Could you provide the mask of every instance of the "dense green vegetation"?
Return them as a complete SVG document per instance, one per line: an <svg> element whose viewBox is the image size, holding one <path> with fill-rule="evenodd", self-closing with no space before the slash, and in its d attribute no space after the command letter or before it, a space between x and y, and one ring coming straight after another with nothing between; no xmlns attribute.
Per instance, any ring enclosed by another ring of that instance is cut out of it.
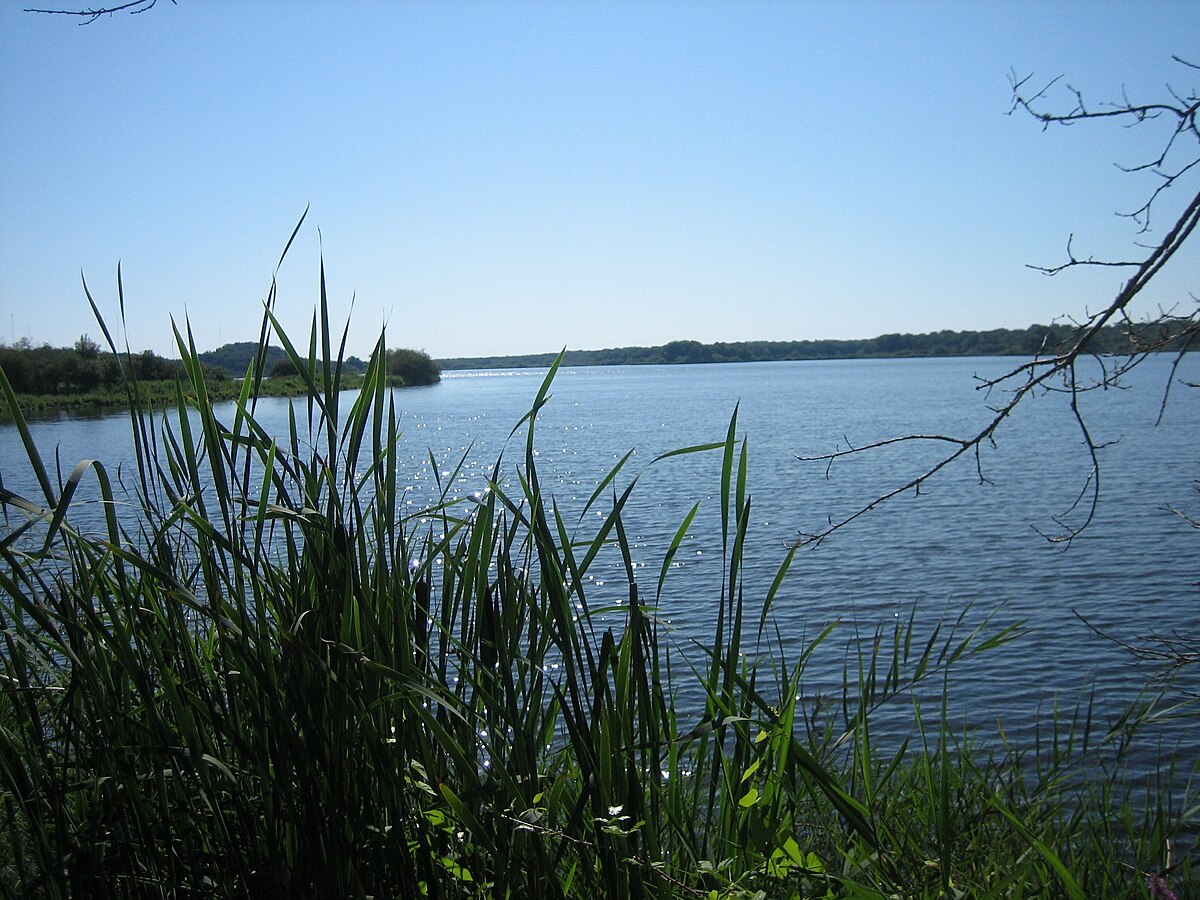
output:
<svg viewBox="0 0 1200 900"><path fill-rule="evenodd" d="M121 482L99 461L56 480L27 430L6 368L0 379L38 483L37 495L0 494L6 517L0 572L0 892L9 897L709 897L912 898L1145 897L1153 884L1189 897L1199 891L1192 804L1137 773L1148 794L1133 792L1121 756L1154 706L1138 706L1109 733L1080 714L1046 721L1037 747L1019 748L987 735L970 740L950 729L936 694L947 669L979 653L998 653L1018 629L993 627L986 616L937 626L914 620L853 640L840 696L811 698L799 689L810 655L820 643L856 637L829 628L793 657L776 644L770 610L796 551L782 552L773 585L757 593L742 577L752 496L746 442L738 442L736 414L723 437L661 457L650 465L671 466L680 455L716 454L723 571L710 587L717 614L704 634L682 634L656 614L694 508L647 575L635 573L621 515L639 480L620 462L593 494L582 517L567 519L538 481L536 423L555 373L552 367L482 498L408 509L394 461L398 427L381 339L352 398L324 323L309 336L307 360L269 319L308 398L286 435L269 435L254 418L258 380L245 380L233 411L218 418L200 356L179 336L184 376L168 414L157 418L129 393L140 470ZM882 704L911 711L906 739L879 740L875 716ZM597 597L591 575L607 559L624 567L621 602ZM704 699L691 707L676 700L685 686ZM77 500L89 488L107 502L100 507Z"/></svg>
<svg viewBox="0 0 1200 900"><path fill-rule="evenodd" d="M405 386L415 386L435 384L440 381L440 368L425 352L408 349L391 349L386 352L385 366L387 375Z"/></svg>
<svg viewBox="0 0 1200 900"><path fill-rule="evenodd" d="M406 349L386 350L384 369L388 386L395 387L432 385L440 382L440 369L425 352ZM277 358L268 368L268 374L273 381L277 379L294 379L301 374L297 368L297 362L285 355ZM366 363L360 366L344 365L343 369L349 379L348 386L359 387ZM291 386L287 392L290 395L303 394L305 390L303 383L290 382ZM300 361L299 365L306 365L305 361Z"/></svg>
<svg viewBox="0 0 1200 900"><path fill-rule="evenodd" d="M256 361L260 348L257 342L245 341L225 344L213 350L201 352L198 359L205 365L221 369L232 377L241 378ZM282 348L275 346L267 346L263 353L263 363L264 371L270 374L279 374L276 370L276 366L284 365L284 374L290 374L294 369L287 354ZM349 356L343 362L343 371L354 374L362 374L366 368L366 363L356 356Z"/></svg>
<svg viewBox="0 0 1200 900"><path fill-rule="evenodd" d="M0 344L0 363L27 416L62 410L92 412L126 405L132 389L143 404L158 408L175 400L178 382L186 379L186 368L182 362L166 359L148 351L134 353L103 350L85 334L70 348L35 346L24 340L11 347ZM278 347L262 347L262 362L257 362L258 344L239 342L196 356L206 377L208 400L231 400L241 395L241 378L256 365L261 365L268 378L258 381L256 396L295 396L307 393L307 384L286 352ZM387 382L390 388L435 384L440 380L440 369L424 351L395 349L387 351ZM346 390L360 387L367 364L354 356L342 361L342 385ZM9 418L8 408L0 409L0 421Z"/></svg>
<svg viewBox="0 0 1200 900"><path fill-rule="evenodd" d="M440 381L440 367L423 351L401 348L387 350L386 372L398 386L416 386L436 384ZM260 348L255 342L239 342L224 345L214 350L200 353L199 358L203 365L222 369L231 376L241 378L257 361ZM264 351L262 364L265 372L272 377L296 375L295 363L281 347L267 346ZM341 372L351 375L363 375L369 363L356 356L349 356L341 361Z"/></svg>
<svg viewBox="0 0 1200 900"><path fill-rule="evenodd" d="M84 334L72 348L55 348L47 345L35 346L24 340L10 347L0 344L0 364L17 394L40 395L86 394L99 391L122 391L128 378L144 381L173 381L185 375L182 363L160 357L151 351L121 354L104 352L97 343ZM204 374L214 384L228 378L223 371L209 367Z"/></svg>
<svg viewBox="0 0 1200 900"><path fill-rule="evenodd" d="M703 344L695 341L675 341L656 347L631 347L597 350L566 350L563 362L568 366L746 362L833 359L962 356L1034 356L1055 351L1080 333L1077 327L1057 324L1031 326L1025 330L999 329L981 332L942 331L926 334L886 334L872 339L852 340L762 341ZM1162 336L1172 323L1147 323L1134 328L1107 326L1088 345L1088 352L1111 354L1128 353ZM438 363L444 369L547 367L556 359L555 352L514 356L440 359Z"/></svg>

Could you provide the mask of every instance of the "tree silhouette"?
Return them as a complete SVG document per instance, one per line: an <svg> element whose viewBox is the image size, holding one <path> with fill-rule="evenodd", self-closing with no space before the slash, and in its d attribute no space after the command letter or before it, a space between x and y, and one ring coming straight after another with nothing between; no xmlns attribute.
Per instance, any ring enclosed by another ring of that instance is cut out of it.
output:
<svg viewBox="0 0 1200 900"><path fill-rule="evenodd" d="M1030 266L1051 277L1079 267L1103 266L1130 269L1130 277L1103 309L1076 322L1065 344L1046 340L1032 358L996 378L980 379L978 388L990 394L1008 392L1006 401L991 408L992 418L975 434L908 434L801 459L821 462L830 468L840 458L872 452L901 443L945 444L946 453L893 488L866 500L841 518L828 517L826 525L811 533L800 533L794 546L814 546L886 502L909 491L920 492L924 484L964 456L973 461L980 481L985 481L983 453L993 442L997 431L1031 395L1045 391L1063 391L1092 465L1074 505L1054 519L1058 530L1040 533L1050 541L1068 544L1092 522L1100 499L1101 473L1099 450L1077 400L1083 392L1120 386L1123 377L1151 353L1170 349L1175 355L1159 405L1160 422L1183 355L1200 340L1200 311L1195 294L1190 294L1191 309L1159 311L1148 323L1137 324L1130 313L1137 298L1192 236L1200 217L1200 132L1196 123L1200 104L1196 91L1181 95L1168 87L1169 100L1135 105L1126 98L1100 107L1088 106L1081 92L1067 86L1074 103L1063 112L1047 106L1049 93L1061 79L1055 79L1036 91L1029 90L1030 78L1012 76L1012 112L1027 112L1046 128L1110 119L1136 127L1155 120L1169 125L1156 154L1142 164L1120 167L1127 172L1151 172L1159 181L1144 203L1126 215L1139 224L1139 236L1151 233L1152 215L1175 199L1172 189L1186 188L1183 201L1176 201L1169 228L1158 242L1136 244L1142 252L1139 258L1121 262L1077 255L1068 237L1065 262L1052 266ZM1157 664L1165 677L1200 661L1200 635L1189 629L1166 634L1153 632L1128 640L1106 633L1076 612L1089 628L1142 660ZM1117 356L1102 356L1091 342L1116 325L1126 333L1129 349ZM1076 367L1082 355L1092 357L1094 375L1085 375ZM1187 525L1200 531L1200 519L1174 510ZM1200 66L1174 57L1183 66L1196 71Z"/></svg>
<svg viewBox="0 0 1200 900"><path fill-rule="evenodd" d="M25 8L25 12L53 15L64 15L85 18L79 24L84 25L89 24L103 16L110 16L118 12L127 12L131 14L136 14L148 11L156 5L159 0L128 0L130 1L106 7L75 9L59 9ZM176 0L171 0L171 4L176 4Z"/></svg>
<svg viewBox="0 0 1200 900"><path fill-rule="evenodd" d="M832 465L836 460L904 443L945 444L947 453L890 490L865 500L847 516L828 519L825 527L798 535L796 546L816 545L887 501L911 491L919 492L925 483L963 456L972 459L981 481L985 481L982 454L993 441L998 429L1030 395L1046 390L1066 392L1070 397L1070 408L1092 466L1075 505L1056 518L1057 532L1041 532L1051 541L1068 543L1092 522L1100 496L1100 449L1077 402L1081 393L1118 386L1124 375L1154 352L1170 348L1176 355L1163 395L1160 417L1182 356L1200 339L1200 314L1193 294L1191 310L1158 312L1151 324L1135 322L1130 313L1135 300L1191 237L1200 218L1200 191L1196 183L1200 174L1200 130L1197 122L1200 100L1195 90L1183 95L1168 87L1168 100L1137 105L1126 99L1096 107L1088 106L1080 90L1065 87L1074 102L1063 112L1046 106L1051 90L1062 80L1059 76L1036 91L1029 88L1032 77L1011 76L1012 112L1028 112L1046 128L1109 119L1136 126L1159 120L1170 125L1155 154L1142 164L1121 167L1124 172L1151 172L1159 182L1141 207L1125 214L1138 223L1140 236L1151 232L1152 213L1172 198L1168 191L1185 186L1196 192L1176 209L1172 223L1158 243L1136 245L1144 251L1140 258L1119 261L1077 256L1068 237L1066 262L1051 266L1030 266L1051 277L1079 267L1100 266L1131 269L1130 277L1103 309L1076 322L1066 343L1043 345L1032 358L996 378L981 379L977 387L990 395L1007 393L1006 401L992 408L991 421L971 435L907 434L800 459ZM1103 330L1116 325L1127 335L1129 351L1113 358L1094 354ZM1099 375L1083 375L1075 364L1085 355L1092 355L1099 367ZM1176 61L1190 70L1200 70L1196 65L1174 56Z"/></svg>

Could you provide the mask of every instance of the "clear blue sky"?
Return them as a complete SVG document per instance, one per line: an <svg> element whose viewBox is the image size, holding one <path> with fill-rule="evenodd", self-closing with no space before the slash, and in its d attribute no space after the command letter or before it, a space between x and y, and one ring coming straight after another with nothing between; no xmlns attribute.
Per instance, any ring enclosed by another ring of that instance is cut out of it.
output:
<svg viewBox="0 0 1200 900"><path fill-rule="evenodd" d="M768 2L248 2L185 0L80 26L65 17L24 14L19 0L0 8L0 336L69 345L83 332L99 335L80 286L81 269L103 311L116 318L116 267L122 262L130 345L172 354L170 319L189 317L200 349L255 337L275 263L304 208L311 212L280 273L278 310L290 328L305 330L318 297L318 265L323 251L333 315L343 321L354 299L350 351L364 355L386 320L390 344L423 348L435 356L503 354L699 340L858 338L889 332L1020 327L1103 306L1123 277L1111 270L1042 277L1024 264L1060 262L1070 232L1079 253L1129 257L1137 227L1113 213L1139 206L1154 181L1115 170L1157 153L1159 133L1098 123L1044 132L1027 116L1009 116L1008 69L1046 80L1060 74L1093 99L1164 99L1166 83L1192 90L1200 76L1170 57L1200 58L1200 3ZM1200 268L1195 246L1165 274L1150 303L1189 304ZM1160 223L1196 190L1193 182L1164 199Z"/></svg>

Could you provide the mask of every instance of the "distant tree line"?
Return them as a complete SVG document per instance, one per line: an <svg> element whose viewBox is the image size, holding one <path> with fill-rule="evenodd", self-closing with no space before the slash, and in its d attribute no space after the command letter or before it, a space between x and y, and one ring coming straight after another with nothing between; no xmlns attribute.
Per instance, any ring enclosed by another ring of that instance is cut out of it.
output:
<svg viewBox="0 0 1200 900"><path fill-rule="evenodd" d="M202 363L219 368L232 377L244 377L258 354L258 343L246 341L227 344L212 350L197 354ZM265 372L270 373L275 365L287 358L285 353L280 347L267 347L265 353Z"/></svg>
<svg viewBox="0 0 1200 900"><path fill-rule="evenodd" d="M885 334L871 339L839 340L722 342L707 344L689 340L675 341L659 346L566 351L563 364L574 366L749 362L795 360L967 356L1013 356L1032 357L1057 351L1079 333L1073 324L1031 325L1028 329L997 329L986 331L941 331L923 334ZM1133 326L1108 326L1088 341L1086 351L1102 354L1126 354L1160 340L1175 325L1166 321ZM547 367L555 360L555 352L514 356L445 358L437 361L443 369Z"/></svg>
<svg viewBox="0 0 1200 900"><path fill-rule="evenodd" d="M181 362L164 358L150 351L117 355L102 351L100 346L85 334L70 348L56 348L48 345L34 346L26 339L10 346L0 345L0 365L15 391L20 394L60 396L84 394L119 389L128 375L144 382L174 380L184 375ZM214 380L228 380L228 374L222 369L208 369L208 376Z"/></svg>
<svg viewBox="0 0 1200 900"><path fill-rule="evenodd" d="M26 338L13 345L0 344L0 365L16 393L25 395L63 397L119 391L130 376L141 382L174 381L184 376L183 364L148 351L116 355L107 351L85 334L71 348L56 348L46 344L36 347ZM406 349L387 351L387 374L391 383L400 386L436 384L440 379L440 368L425 352ZM257 351L257 344L244 341L198 355L209 382L226 382L245 375ZM266 370L270 377L295 375L294 366L281 348L267 347ZM343 361L343 369L347 374L360 375L367 369L365 361L352 356Z"/></svg>
<svg viewBox="0 0 1200 900"><path fill-rule="evenodd" d="M709 363L836 359L960 356L1034 356L1054 353L1078 335L1076 326L1055 324L976 332L946 330L924 334L886 334L864 340L765 341L701 343L684 339L658 346L566 351L563 364L577 366ZM27 339L10 346L0 344L0 364L17 394L72 395L118 388L123 382L122 367L140 381L174 380L182 375L181 363L146 352L117 355L101 351L101 347L84 334L71 349L32 345ZM546 367L552 363L557 353L486 357L459 357L434 360L423 351L400 348L387 351L387 374L394 384L412 386L438 383L442 369ZM1088 341L1086 351L1102 354L1127 354L1168 337L1174 322L1166 320L1135 326L1107 326ZM198 355L212 381L245 376L259 348L255 342L236 342ZM267 376L278 377L296 374L284 350L268 346L265 360ZM344 372L362 375L368 363L352 355L343 361ZM1160 349L1173 349L1169 342Z"/></svg>
<svg viewBox="0 0 1200 900"><path fill-rule="evenodd" d="M425 352L406 349L387 350L386 371L389 384L393 386L412 386L436 384L440 381L440 368ZM271 378L293 376L298 374L294 363L291 358L281 353L267 371ZM365 369L365 363L354 356L343 361L343 370L353 374L361 374Z"/></svg>
<svg viewBox="0 0 1200 900"><path fill-rule="evenodd" d="M393 384L404 386L428 385L440 382L440 366L423 351L399 348L387 351L387 374ZM202 364L218 367L233 377L244 377L257 356L260 346L255 342L235 342L198 354ZM297 374L294 365L283 349L269 346L265 351L264 370L269 377L287 377ZM349 356L342 360L342 369L345 373L362 375L367 370L367 362L356 356Z"/></svg>
<svg viewBox="0 0 1200 900"><path fill-rule="evenodd" d="M257 342L245 341L226 344L213 350L203 352L197 355L203 364L220 368L233 377L240 378L245 376L258 354L259 346ZM286 353L281 347L269 346L265 349L264 372L270 376L288 375L294 372ZM353 374L362 374L366 369L366 362L355 356L351 356L343 360L343 371Z"/></svg>

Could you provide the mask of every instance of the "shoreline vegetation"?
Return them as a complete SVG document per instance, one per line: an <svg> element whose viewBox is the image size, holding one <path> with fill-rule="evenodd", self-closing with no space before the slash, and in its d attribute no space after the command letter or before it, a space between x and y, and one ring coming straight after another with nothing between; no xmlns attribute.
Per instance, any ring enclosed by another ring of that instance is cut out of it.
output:
<svg viewBox="0 0 1200 900"><path fill-rule="evenodd" d="M24 341L10 347L0 344L0 363L25 415L37 417L63 412L87 415L128 406L132 391L141 404L157 409L174 404L180 382L186 381L186 364L153 353L105 352L85 334L70 348L34 346ZM255 381L256 397L296 397L308 394L310 380L303 377L282 347L263 347L260 360L258 343L240 342L195 355L204 374L208 401L217 402L239 398L247 374ZM384 381L389 388L437 384L442 369L423 351L400 348L386 351ZM341 361L340 373L343 389L361 388L368 363L352 355ZM11 409L0 407L0 421L12 421ZM253 379L257 366L266 377Z"/></svg>
<svg viewBox="0 0 1200 900"><path fill-rule="evenodd" d="M997 329L986 331L943 331L920 334L885 334L871 339L843 340L766 341L702 343L685 339L651 347L629 347L594 350L564 350L562 366L648 365L809 360L934 357L1007 356L1033 357L1050 353L1068 344L1082 333L1082 327L1057 323L1049 325L1032 325L1026 329ZM1184 345L1168 340L1180 327L1177 321L1170 318L1147 323L1105 327L1085 346L1088 353L1125 355L1138 352L1156 342L1163 351L1178 351ZM508 368L547 368L555 362L559 353L538 353L522 355L438 358L437 363L444 370Z"/></svg>
<svg viewBox="0 0 1200 900"><path fill-rule="evenodd" d="M761 341L706 344L685 340L649 347L632 347L484 357L453 357L434 360L422 350L397 349L387 350L387 383L390 388L436 384L445 370L516 368L548 368L558 360L564 366L656 365L804 360L1046 355L1078 338L1081 329L1063 323L977 332L942 331L924 334L888 334L860 340ZM58 348L21 341L14 345L0 344L0 366L4 366L26 416L43 417L59 413L91 415L121 408L128 400L126 381L135 383L141 402L155 407L172 404L184 368L181 362L160 357L150 351L105 354L85 333L72 348ZM303 396L307 390L284 349L277 346L262 347L262 362L258 362L259 345L254 342L234 342L195 355L207 375L209 400L228 401L240 396L242 379L261 363L265 377L256 382L256 396ZM1177 322L1166 319L1157 322L1103 328L1087 345L1087 352L1120 355L1138 353L1145 346L1168 352L1184 348L1169 339ZM343 389L360 389L368 363L353 355L340 360ZM0 421L12 420L9 411L0 407Z"/></svg>
<svg viewBox="0 0 1200 900"><path fill-rule="evenodd" d="M267 310L263 333L280 341L309 402L284 435L269 434L255 419L253 398L266 379L245 379L235 406L217 413L212 386L222 382L179 334L182 375L172 403L156 414L127 388L138 469L119 480L98 460L56 476L31 435L7 365L0 365L0 390L15 420L36 485L26 497L0 490L5 522L0 569L0 895L14 897L439 897L822 898L1174 898L1198 894L1195 788L1180 793L1169 746L1161 746L1159 770L1129 772L1125 753L1139 740L1195 728L1195 709L1171 705L1166 687L1151 688L1118 722L1096 722L1087 706L1045 712L1034 745L1017 747L1002 734L962 734L951 724L948 671L1004 647L1024 629L972 608L948 622L901 621L864 634L835 623L789 655L770 615L798 549L781 550L770 586L743 580L753 493L735 410L724 435L659 456L650 466L670 466L681 455L714 454L722 466L710 500L720 508L721 571L710 584L713 619L688 634L661 618L675 557L694 521L697 503L647 572L636 571L621 516L640 479L625 455L596 489L579 519L566 520L537 478L537 420L563 356L555 359L479 498L452 500L453 473L439 502L411 510L394 460L399 427L382 335L352 397L322 307L302 357ZM806 663L820 644L846 645L841 689L816 697L805 692ZM626 573L597 595L602 563ZM684 687L704 698L695 708L677 701Z"/></svg>

